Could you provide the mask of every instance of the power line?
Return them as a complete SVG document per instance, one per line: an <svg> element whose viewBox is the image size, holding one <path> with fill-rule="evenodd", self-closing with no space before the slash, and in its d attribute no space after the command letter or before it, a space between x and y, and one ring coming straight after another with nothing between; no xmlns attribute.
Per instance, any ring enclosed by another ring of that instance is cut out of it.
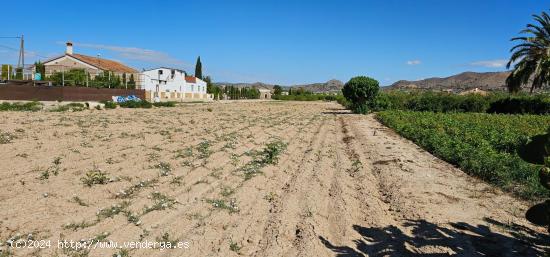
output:
<svg viewBox="0 0 550 257"><path fill-rule="evenodd" d="M36 52L29 51L25 51L26 54L36 55L36 56L47 59L52 57L50 57L44 56L36 53ZM20 51L19 49L15 48L5 45L0 44L0 48L1 47L18 52Z"/></svg>

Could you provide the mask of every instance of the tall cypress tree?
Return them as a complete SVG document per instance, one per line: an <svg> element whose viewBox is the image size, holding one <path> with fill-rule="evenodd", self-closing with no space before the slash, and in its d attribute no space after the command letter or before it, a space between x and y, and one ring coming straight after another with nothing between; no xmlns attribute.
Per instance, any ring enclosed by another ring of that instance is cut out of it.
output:
<svg viewBox="0 0 550 257"><path fill-rule="evenodd" d="M200 78L198 79L202 79L202 64L200 59L200 55L197 59L195 70L195 77Z"/></svg>

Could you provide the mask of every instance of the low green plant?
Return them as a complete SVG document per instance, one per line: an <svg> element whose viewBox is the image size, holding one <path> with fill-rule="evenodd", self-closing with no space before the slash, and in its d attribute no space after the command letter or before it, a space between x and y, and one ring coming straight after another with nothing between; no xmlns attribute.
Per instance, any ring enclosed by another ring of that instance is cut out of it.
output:
<svg viewBox="0 0 550 257"><path fill-rule="evenodd" d="M201 159L204 159L209 157L211 153L210 148L211 145L210 141L206 140L203 141L198 144L197 149L197 150L199 153L198 157Z"/></svg>
<svg viewBox="0 0 550 257"><path fill-rule="evenodd" d="M81 206L88 207L89 205L83 200L79 197L77 196L73 196L72 201L80 205Z"/></svg>
<svg viewBox="0 0 550 257"><path fill-rule="evenodd" d="M171 173L172 169L170 163L165 162L161 162L157 164L154 167L160 170L160 176L167 176Z"/></svg>
<svg viewBox="0 0 550 257"><path fill-rule="evenodd" d="M275 140L275 141L268 143L262 151L258 152L256 151L249 153L253 159L242 167L241 166L241 171L243 172L245 180L247 180L253 177L257 174L261 173L261 168L271 164L277 164L279 159L279 155L287 148L287 144L279 140Z"/></svg>
<svg viewBox="0 0 550 257"><path fill-rule="evenodd" d="M4 132L0 131L0 144L7 144L12 142L16 137L14 134L8 132Z"/></svg>
<svg viewBox="0 0 550 257"><path fill-rule="evenodd" d="M166 232L161 235L161 236L156 238L156 241L162 244L167 248L176 248L178 243L178 239L172 238L168 232Z"/></svg>
<svg viewBox="0 0 550 257"><path fill-rule="evenodd" d="M97 222L91 222L81 221L83 222L73 223L68 223L64 225L63 226L64 229L76 231L80 229L81 229L93 226L97 224Z"/></svg>
<svg viewBox="0 0 550 257"><path fill-rule="evenodd" d="M104 219L108 218L112 218L118 214L126 212L128 207L130 206L130 202L128 201L124 201L119 204L115 204L108 208L101 209L97 212L96 216L98 221L104 220Z"/></svg>
<svg viewBox="0 0 550 257"><path fill-rule="evenodd" d="M239 208L238 207L235 199L231 199L228 201L221 199L210 199L206 200L206 202L211 204L213 208L223 209L229 211L229 213L234 213L239 212Z"/></svg>
<svg viewBox="0 0 550 257"><path fill-rule="evenodd" d="M151 199L153 200L153 204L150 206L146 206L143 211L143 215L153 211L162 210L168 209L173 207L177 202L176 200L168 196L158 192L153 192L151 195Z"/></svg>
<svg viewBox="0 0 550 257"><path fill-rule="evenodd" d="M140 181L139 183L133 185L128 188L121 190L117 193L116 192L115 198L130 198L132 197L143 189L145 188L152 187L158 183L158 179L156 177L155 179L147 180Z"/></svg>
<svg viewBox="0 0 550 257"><path fill-rule="evenodd" d="M109 181L108 173L104 172L97 168L94 168L94 169L87 171L85 177L81 178L81 180L86 186L90 187L97 184L107 184Z"/></svg>
<svg viewBox="0 0 550 257"><path fill-rule="evenodd" d="M130 257L130 253L128 249L120 249L120 250L112 255L112 257Z"/></svg>
<svg viewBox="0 0 550 257"><path fill-rule="evenodd" d="M238 253L242 247L240 246L235 242L231 241L229 247L231 251L236 252Z"/></svg>
<svg viewBox="0 0 550 257"><path fill-rule="evenodd" d="M175 178L174 176L170 182L171 185L175 185L179 186L183 185L183 176L175 176Z"/></svg>

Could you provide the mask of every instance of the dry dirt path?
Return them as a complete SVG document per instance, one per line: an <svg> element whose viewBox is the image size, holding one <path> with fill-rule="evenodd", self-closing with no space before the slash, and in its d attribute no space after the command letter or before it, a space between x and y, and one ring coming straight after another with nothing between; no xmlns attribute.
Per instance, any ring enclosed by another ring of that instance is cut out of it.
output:
<svg viewBox="0 0 550 257"><path fill-rule="evenodd" d="M56 244L59 239L92 239L119 242L164 240L189 243L188 249L131 249L128 256L474 256L539 256L550 242L543 229L529 225L522 217L527 205L475 179L424 151L377 122L373 116L351 115L334 103L266 102L245 102L224 104L198 104L148 110L87 111L76 113L0 113L0 133L11 133L12 141L0 146L0 240L31 236L36 239L50 240ZM89 250L60 249L55 245L45 249L12 249L11 254L18 256L110 256L120 250L98 249ZM253 168L261 173L246 180L243 172L270 141L288 144L276 163ZM81 180L94 167L106 172L111 180L105 185L84 186Z"/></svg>

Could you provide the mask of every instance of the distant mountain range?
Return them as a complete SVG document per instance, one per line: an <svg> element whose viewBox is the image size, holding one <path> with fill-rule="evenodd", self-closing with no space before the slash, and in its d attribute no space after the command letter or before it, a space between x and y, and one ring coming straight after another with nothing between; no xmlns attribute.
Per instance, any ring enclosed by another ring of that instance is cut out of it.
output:
<svg viewBox="0 0 550 257"><path fill-rule="evenodd" d="M458 92L476 88L487 91L499 91L506 90L505 82L510 72L488 72L484 73L470 72L465 72L453 76L442 78L431 78L415 81L408 81L404 80L398 81L384 89L407 89L430 90L444 90Z"/></svg>
<svg viewBox="0 0 550 257"><path fill-rule="evenodd" d="M323 83L303 84L299 85L285 86L281 86L284 90L288 90L290 88L294 89L303 88L304 90L317 93L340 92L344 84L341 81L333 79ZM252 87L269 89L273 89L274 84L268 84L260 82L252 83L240 83L218 82L213 83L218 86L222 86L223 85L228 86L232 86L241 88L246 87Z"/></svg>
<svg viewBox="0 0 550 257"><path fill-rule="evenodd" d="M436 77L415 81L400 80L389 86L383 87L384 90L400 89L403 90L428 90L460 92L477 88L486 91L506 91L505 81L510 72L487 72L483 73L475 72L465 72L453 76L441 78ZM303 88L308 91L316 93L340 92L344 84L338 80L330 80L323 83L306 84L287 86L282 86L283 90ZM275 84L268 84L260 82L252 83L238 83L216 82L215 85L221 85L239 87L252 87L272 89Z"/></svg>

